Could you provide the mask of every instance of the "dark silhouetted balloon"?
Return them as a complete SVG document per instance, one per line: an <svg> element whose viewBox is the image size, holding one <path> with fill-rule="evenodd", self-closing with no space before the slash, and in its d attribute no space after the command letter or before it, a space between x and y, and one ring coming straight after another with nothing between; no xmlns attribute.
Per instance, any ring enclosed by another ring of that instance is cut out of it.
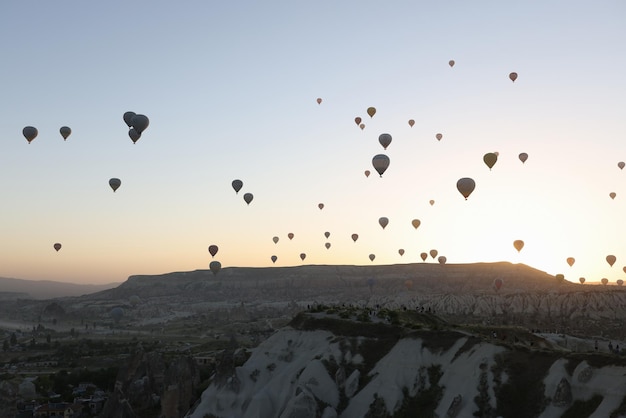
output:
<svg viewBox="0 0 626 418"><path fill-rule="evenodd" d="M351 235L352 240L355 242L358 240L359 236L359 235L355 233Z"/></svg>
<svg viewBox="0 0 626 418"><path fill-rule="evenodd" d="M243 197L244 201L249 205L252 201L254 197L252 193L245 193Z"/></svg>
<svg viewBox="0 0 626 418"><path fill-rule="evenodd" d="M274 236L273 238L273 242L276 244L278 243L279 239L279 237L278 236Z"/></svg>
<svg viewBox="0 0 626 418"><path fill-rule="evenodd" d="M135 143L141 138L141 134L133 128L130 128L128 134L133 143Z"/></svg>
<svg viewBox="0 0 626 418"><path fill-rule="evenodd" d="M413 219L412 222L412 226L416 229L420 226L421 222L419 219Z"/></svg>
<svg viewBox="0 0 626 418"><path fill-rule="evenodd" d="M129 128L132 127L132 118L137 115L135 114L137 113L130 111L123 113L123 119L126 124Z"/></svg>
<svg viewBox="0 0 626 418"><path fill-rule="evenodd" d="M524 152L522 153L520 153L518 157L522 163L525 163L528 158L528 154Z"/></svg>
<svg viewBox="0 0 626 418"><path fill-rule="evenodd" d="M586 280L585 277L580 277L579 280L580 283L583 284L584 284Z"/></svg>
<svg viewBox="0 0 626 418"><path fill-rule="evenodd" d="M619 161L621 162L618 162L618 166L621 170L622 169L625 167L625 163L623 161Z"/></svg>
<svg viewBox="0 0 626 418"><path fill-rule="evenodd" d="M511 72L509 75L510 80L513 82L515 82L518 77L518 74L515 72Z"/></svg>
<svg viewBox="0 0 626 418"><path fill-rule="evenodd" d="M425 252L422 252L420 255L420 256L422 260L422 261L426 261L426 260L428 256L429 255Z"/></svg>
<svg viewBox="0 0 626 418"><path fill-rule="evenodd" d="M381 178L383 174L387 169L389 167L390 161L389 157L383 154L379 154L375 156L374 156L372 160L372 162L373 166L380 176Z"/></svg>
<svg viewBox="0 0 626 418"><path fill-rule="evenodd" d="M403 256L405 252L405 250L401 248L401 249L398 250L398 252L400 256Z"/></svg>
<svg viewBox="0 0 626 418"><path fill-rule="evenodd" d="M435 259L437 257L438 251L436 249L432 249L431 251L430 249L430 253L429 251L431 257L433 258L431 259Z"/></svg>
<svg viewBox="0 0 626 418"><path fill-rule="evenodd" d="M294 238L294 233L288 233L288 237L290 241L291 240Z"/></svg>
<svg viewBox="0 0 626 418"><path fill-rule="evenodd" d="M274 263L276 262L278 257L276 255L272 255L271 257L271 261Z"/></svg>
<svg viewBox="0 0 626 418"><path fill-rule="evenodd" d="M211 245L208 247L208 251L213 258L217 253L219 250L218 246L216 245Z"/></svg>
<svg viewBox="0 0 626 418"><path fill-rule="evenodd" d="M318 206L318 207L321 211L324 207L324 204L323 203L319 203Z"/></svg>
<svg viewBox="0 0 626 418"><path fill-rule="evenodd" d="M364 173L366 177L369 177L370 173L370 170L365 170Z"/></svg>
<svg viewBox="0 0 626 418"><path fill-rule="evenodd" d="M317 98L316 100L318 104L318 105L322 103L322 98Z"/></svg>
<svg viewBox="0 0 626 418"><path fill-rule="evenodd" d="M390 145L392 141L392 137L391 135L387 133L384 133L379 136L379 142L384 149L386 150L389 145Z"/></svg>
<svg viewBox="0 0 626 418"><path fill-rule="evenodd" d="M149 120L147 116L139 114L136 114L136 115L132 117L131 122L132 127L140 134L147 128L149 124Z"/></svg>
<svg viewBox="0 0 626 418"><path fill-rule="evenodd" d="M613 265L616 261L616 256L612 255L608 255L606 258L607 263L612 267Z"/></svg>
<svg viewBox="0 0 626 418"><path fill-rule="evenodd" d="M622 279L618 279L616 282L618 286L623 286L624 282Z"/></svg>
<svg viewBox="0 0 626 418"><path fill-rule="evenodd" d="M438 258L438 262L442 265L446 264L447 260L448 259L444 256L439 256Z"/></svg>
<svg viewBox="0 0 626 418"><path fill-rule="evenodd" d="M55 243L53 246L53 247L57 252L61 249L62 245L59 243Z"/></svg>
<svg viewBox="0 0 626 418"><path fill-rule="evenodd" d="M413 119L409 119L408 122L409 126L412 127L414 126L415 122Z"/></svg>
<svg viewBox="0 0 626 418"><path fill-rule="evenodd" d="M566 261L567 261L567 263L571 268L575 262L575 258L571 257L568 257Z"/></svg>
<svg viewBox="0 0 626 418"><path fill-rule="evenodd" d="M602 278L601 281L602 285L605 285L605 287L608 283L608 279L606 278Z"/></svg>
<svg viewBox="0 0 626 418"><path fill-rule="evenodd" d="M355 117L354 122L355 120L355 122L358 127L361 123L362 121L362 118L360 117Z"/></svg>
<svg viewBox="0 0 626 418"><path fill-rule="evenodd" d="M218 261L212 261L211 263L210 261L209 267L210 271L215 275L221 270L221 263Z"/></svg>
<svg viewBox="0 0 626 418"><path fill-rule="evenodd" d="M363 130L364 130L365 126L364 122L363 124L362 122L359 126L360 129Z"/></svg>
<svg viewBox="0 0 626 418"><path fill-rule="evenodd" d="M442 139L443 135L441 133L437 133L436 135L436 139L439 141Z"/></svg>
<svg viewBox="0 0 626 418"><path fill-rule="evenodd" d="M118 323L122 318L124 314L124 310L120 307L114 307L110 312L110 314L113 319L115 323Z"/></svg>
<svg viewBox="0 0 626 418"><path fill-rule="evenodd" d="M330 249L331 245L331 244L330 242L326 242L325 245L325 247L326 249Z"/></svg>
<svg viewBox="0 0 626 418"><path fill-rule="evenodd" d="M386 217L380 217L379 219L379 223L382 228L385 229L389 222L389 219Z"/></svg>
<svg viewBox="0 0 626 418"><path fill-rule="evenodd" d="M560 284L564 282L565 280L565 278L563 274L557 274L556 273L555 278L558 284Z"/></svg>
<svg viewBox="0 0 626 418"><path fill-rule="evenodd" d="M373 117L376 113L376 108L374 107L369 107L367 110L367 114L371 117Z"/></svg>
<svg viewBox="0 0 626 418"><path fill-rule="evenodd" d="M112 178L109 180L109 184L113 191L115 192L121 185L121 180L117 178Z"/></svg>
<svg viewBox="0 0 626 418"><path fill-rule="evenodd" d="M30 126L25 126L27 127L24 127L22 132L24 137L25 137L29 144L30 142L36 138L38 134L38 130L34 127Z"/></svg>
<svg viewBox="0 0 626 418"><path fill-rule="evenodd" d="M369 257L370 261L374 261L375 257L375 254L370 254Z"/></svg>
<svg viewBox="0 0 626 418"><path fill-rule="evenodd" d="M71 128L67 127L68 126L64 126L59 129L60 133L64 140L65 140L70 136L71 132Z"/></svg>
<svg viewBox="0 0 626 418"><path fill-rule="evenodd" d="M234 189L237 195L240 190L241 190L243 186L243 182L241 180L237 179L234 179L231 184L233 189Z"/></svg>
<svg viewBox="0 0 626 418"><path fill-rule="evenodd" d="M463 195L466 200L468 198L475 188L475 183L473 179L469 178L462 178L457 181L457 188L459 192Z"/></svg>
<svg viewBox="0 0 626 418"><path fill-rule="evenodd" d="M519 252L523 249L524 245L524 241L522 240L515 240L513 243L514 248Z"/></svg>
<svg viewBox="0 0 626 418"><path fill-rule="evenodd" d="M616 195L616 194L615 192L611 192L610 194L609 192L609 195L611 199L615 199Z"/></svg>
<svg viewBox="0 0 626 418"><path fill-rule="evenodd" d="M483 157L483 159L484 163L489 167L490 171L497 161L498 157L495 153L486 153Z"/></svg>
<svg viewBox="0 0 626 418"><path fill-rule="evenodd" d="M433 206L435 202L434 200L430 200L429 203L432 207Z"/></svg>
<svg viewBox="0 0 626 418"><path fill-rule="evenodd" d="M305 253L301 253L300 256L301 260L304 261L306 257L306 254Z"/></svg>
<svg viewBox="0 0 626 418"><path fill-rule="evenodd" d="M449 62L449 66L452 67L455 65L455 61L454 60L450 60Z"/></svg>

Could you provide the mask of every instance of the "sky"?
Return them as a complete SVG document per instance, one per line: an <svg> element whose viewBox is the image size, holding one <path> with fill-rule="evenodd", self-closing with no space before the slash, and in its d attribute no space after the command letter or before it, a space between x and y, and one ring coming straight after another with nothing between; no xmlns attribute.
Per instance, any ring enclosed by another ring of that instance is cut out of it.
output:
<svg viewBox="0 0 626 418"><path fill-rule="evenodd" d="M121 282L131 275L207 269L212 259L227 267L295 266L305 264L389 264L423 262L419 254L435 249L449 264L503 261L523 263L574 282L626 279L626 172L617 163L626 159L626 53L626 4L620 0L583 1L565 0L512 2L490 1L271 1L128 1L88 2L73 0L45 2L27 0L0 4L1 85L0 104L0 277L85 283ZM150 124L136 143L131 142L123 114L129 111L148 116ZM477 186L466 201L457 189L457 179L472 177ZM381 178L372 167L373 156L387 154L391 164ZM25 126L37 127L38 135L30 144L21 133ZM490 171L483 161L483 155L495 151L499 158ZM386 151L377 140L385 132L393 139ZM108 185L109 178L120 178L121 186L115 193ZM72 134L64 141L58 129L68 125ZM230 184L236 178L244 183L238 194ZM518 238L526 243L519 253L512 245ZM251 192L255 199L247 206L242 194ZM220 248L214 259L207 250L212 244ZM610 253L618 259L611 268L605 259ZM381 216L390 219L385 229L378 224ZM373 118L366 113L369 107L377 108ZM525 164L517 156L528 153ZM354 122L362 117L363 130Z"/></svg>

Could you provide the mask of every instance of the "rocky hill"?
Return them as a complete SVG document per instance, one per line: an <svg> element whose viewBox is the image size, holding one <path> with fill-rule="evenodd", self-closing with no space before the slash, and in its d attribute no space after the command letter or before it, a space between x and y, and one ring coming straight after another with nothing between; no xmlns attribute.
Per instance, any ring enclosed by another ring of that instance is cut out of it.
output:
<svg viewBox="0 0 626 418"><path fill-rule="evenodd" d="M191 418L223 417L234 418L271 417L290 418L437 417L542 418L575 417L613 418L626 417L626 361L622 356L588 346L585 353L575 352L549 334L540 335L511 328L502 336L503 329L493 330L485 335L467 330L445 328L429 314L406 313L391 318L381 311L363 317L359 310L300 313L288 327L280 330L253 350L247 361L238 366L220 368L198 405L187 416Z"/></svg>

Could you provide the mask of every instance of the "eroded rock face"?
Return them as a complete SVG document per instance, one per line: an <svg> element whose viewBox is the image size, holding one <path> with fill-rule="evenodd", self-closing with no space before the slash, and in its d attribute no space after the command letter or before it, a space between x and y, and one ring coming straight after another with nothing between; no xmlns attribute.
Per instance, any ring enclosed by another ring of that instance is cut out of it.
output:
<svg viewBox="0 0 626 418"><path fill-rule="evenodd" d="M318 414L317 403L314 396L305 390L301 390L295 397L291 399L284 411L280 416L280 418L316 418Z"/></svg>
<svg viewBox="0 0 626 418"><path fill-rule="evenodd" d="M448 418L456 418L459 412L462 402L463 398L460 394L456 396L455 396L448 409L446 416Z"/></svg>
<svg viewBox="0 0 626 418"><path fill-rule="evenodd" d="M578 377L578 381L582 383L586 383L590 381L590 380L593 375L593 370L589 365L579 372Z"/></svg>
<svg viewBox="0 0 626 418"><path fill-rule="evenodd" d="M556 406L569 406L572 402L572 396L571 387L569 382L564 376L557 386L552 402Z"/></svg>

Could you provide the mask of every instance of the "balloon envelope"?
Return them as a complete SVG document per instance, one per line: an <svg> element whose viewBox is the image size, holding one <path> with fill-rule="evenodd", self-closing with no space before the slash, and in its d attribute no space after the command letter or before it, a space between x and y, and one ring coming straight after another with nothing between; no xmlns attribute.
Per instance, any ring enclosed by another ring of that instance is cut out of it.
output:
<svg viewBox="0 0 626 418"><path fill-rule="evenodd" d="M436 139L439 141L442 139L443 135L441 133L437 133L436 135Z"/></svg>
<svg viewBox="0 0 626 418"><path fill-rule="evenodd" d="M324 235L327 239L329 238L330 234L330 232L325 232Z"/></svg>
<svg viewBox="0 0 626 418"><path fill-rule="evenodd" d="M490 170L494 166L497 161L498 156L494 153L486 153L483 157L483 159L484 163L488 166Z"/></svg>
<svg viewBox="0 0 626 418"><path fill-rule="evenodd" d="M438 258L438 262L442 265L446 263L447 262L447 258L444 256L439 256Z"/></svg>
<svg viewBox="0 0 626 418"><path fill-rule="evenodd" d="M400 256L403 256L405 252L405 250L403 249L399 249L398 252Z"/></svg>
<svg viewBox="0 0 626 418"><path fill-rule="evenodd" d="M412 127L414 126L415 122L413 119L410 119L408 122L409 126Z"/></svg>
<svg viewBox="0 0 626 418"><path fill-rule="evenodd" d="M123 119L129 128L132 127L132 118L137 115L135 114L137 113L130 111L123 113Z"/></svg>
<svg viewBox="0 0 626 418"><path fill-rule="evenodd" d="M294 238L294 234L292 233L288 233L288 237L290 241L291 240Z"/></svg>
<svg viewBox="0 0 626 418"><path fill-rule="evenodd" d="M328 249L331 247L331 243L330 242L326 242L325 244L325 248Z"/></svg>
<svg viewBox="0 0 626 418"><path fill-rule="evenodd" d="M61 135L64 139L65 140L68 138L71 133L71 128L67 127L68 126L64 126L59 129Z"/></svg>
<svg viewBox="0 0 626 418"><path fill-rule="evenodd" d="M575 259L572 257L568 257L566 261L567 261L567 263L570 267L574 265Z"/></svg>
<svg viewBox="0 0 626 418"><path fill-rule="evenodd" d="M217 253L219 249L217 245L210 245L208 248L208 250L212 257L214 257Z"/></svg>
<svg viewBox="0 0 626 418"><path fill-rule="evenodd" d="M497 292L498 291L499 291L502 286L503 282L504 281L500 278L496 278L493 283L493 285Z"/></svg>
<svg viewBox="0 0 626 418"><path fill-rule="evenodd" d="M625 167L625 163L623 161L619 161L621 162L618 162L618 166L621 170L622 169Z"/></svg>
<svg viewBox="0 0 626 418"><path fill-rule="evenodd" d="M321 105L322 99L322 98L317 98L316 100L319 106L320 103Z"/></svg>
<svg viewBox="0 0 626 418"><path fill-rule="evenodd" d="M251 193L245 193L243 197L244 201L249 205L253 199L253 194Z"/></svg>
<svg viewBox="0 0 626 418"><path fill-rule="evenodd" d="M522 153L520 153L518 157L522 163L526 163L525 162L528 158L528 154L524 152Z"/></svg>
<svg viewBox="0 0 626 418"><path fill-rule="evenodd" d="M324 207L324 204L323 203L319 203L318 206L318 207L321 211Z"/></svg>
<svg viewBox="0 0 626 418"><path fill-rule="evenodd" d="M276 244L279 240L279 237L278 236L274 236L273 238L273 242Z"/></svg>
<svg viewBox="0 0 626 418"><path fill-rule="evenodd" d="M243 186L243 182L241 180L237 179L234 179L231 184L233 189L235 190L236 194L240 191Z"/></svg>
<svg viewBox="0 0 626 418"><path fill-rule="evenodd" d="M365 170L364 173L366 177L369 177L370 173L370 170Z"/></svg>
<svg viewBox="0 0 626 418"><path fill-rule="evenodd" d="M274 264L277 260L277 256L276 255L272 255L271 258L271 260Z"/></svg>
<svg viewBox="0 0 626 418"><path fill-rule="evenodd" d="M384 133L379 136L379 142L383 147L385 151L392 141L392 137L391 135L387 133Z"/></svg>
<svg viewBox="0 0 626 418"><path fill-rule="evenodd" d="M515 240L513 243L514 248L519 252L521 251L524 246L524 241L522 240Z"/></svg>
<svg viewBox="0 0 626 418"><path fill-rule="evenodd" d="M428 256L429 255L425 252L422 252L420 255L420 256L423 261L427 261L426 260Z"/></svg>
<svg viewBox="0 0 626 418"><path fill-rule="evenodd" d="M462 178L457 181L457 188L459 192L463 195L466 200L468 198L475 188L475 183L473 179L469 178Z"/></svg>
<svg viewBox="0 0 626 418"><path fill-rule="evenodd" d="M452 67L455 65L455 61L454 60L450 60L449 62L449 66Z"/></svg>
<svg viewBox="0 0 626 418"><path fill-rule="evenodd" d="M435 249L431 249L433 250L429 250L431 251L429 252L432 258L435 259L438 253L439 252Z"/></svg>
<svg viewBox="0 0 626 418"><path fill-rule="evenodd" d="M611 199L615 199L616 195L616 194L615 192L611 192L610 194L609 192L609 195Z"/></svg>
<svg viewBox="0 0 626 418"><path fill-rule="evenodd" d="M389 219L386 217L380 217L379 219L379 223L382 228L385 229L385 228L388 224L389 223Z"/></svg>
<svg viewBox="0 0 626 418"><path fill-rule="evenodd" d="M147 128L149 124L149 120L147 116L139 114L136 114L136 115L132 117L131 122L132 127L140 134Z"/></svg>
<svg viewBox="0 0 626 418"><path fill-rule="evenodd" d="M616 282L618 286L622 286L624 283L625 282L621 279L618 279Z"/></svg>
<svg viewBox="0 0 626 418"><path fill-rule="evenodd" d="M306 254L305 253L301 253L300 256L301 260L304 261L306 257Z"/></svg>
<svg viewBox="0 0 626 418"><path fill-rule="evenodd" d="M113 191L115 192L121 185L121 180L117 178L112 178L109 180L109 184Z"/></svg>
<svg viewBox="0 0 626 418"><path fill-rule="evenodd" d="M369 259L372 261L374 261L375 257L375 254L369 254Z"/></svg>
<svg viewBox="0 0 626 418"><path fill-rule="evenodd" d="M608 280L607 278L603 278L602 277L601 282L603 285L607 285L608 284Z"/></svg>
<svg viewBox="0 0 626 418"><path fill-rule="evenodd" d="M612 267L616 260L616 256L612 255L608 255L606 258L607 263Z"/></svg>
<svg viewBox="0 0 626 418"><path fill-rule="evenodd" d="M585 277L580 277L579 280L580 283L583 284L584 284L586 280Z"/></svg>
<svg viewBox="0 0 626 418"><path fill-rule="evenodd" d="M129 130L128 134L133 143L135 143L141 138L141 134L133 128L131 127Z"/></svg>
<svg viewBox="0 0 626 418"><path fill-rule="evenodd" d="M518 74L516 72L512 72L509 74L509 78L510 78L512 82L516 82L514 81L518 78Z"/></svg>
<svg viewBox="0 0 626 418"><path fill-rule="evenodd" d="M432 207L433 206L435 202L434 200L430 200L429 203Z"/></svg>
<svg viewBox="0 0 626 418"><path fill-rule="evenodd" d="M218 261L212 261L211 263L210 261L209 268L211 272L213 272L214 275L218 273L221 269L221 263Z"/></svg>
<svg viewBox="0 0 626 418"><path fill-rule="evenodd" d="M356 234L352 234L351 237L354 242L356 242L357 241L359 236L357 235L359 234L354 233Z"/></svg>
<svg viewBox="0 0 626 418"><path fill-rule="evenodd" d="M389 166L390 162L389 157L383 154L379 154L375 156L374 156L372 160L372 162L373 166L380 176L381 178L383 174L386 171Z"/></svg>
<svg viewBox="0 0 626 418"><path fill-rule="evenodd" d="M362 121L362 118L360 117L355 117L354 122L355 120L355 122L358 127L361 123Z"/></svg>
<svg viewBox="0 0 626 418"><path fill-rule="evenodd" d="M421 222L419 219L413 219L412 222L413 227L416 229L420 226Z"/></svg>
<svg viewBox="0 0 626 418"><path fill-rule="evenodd" d="M375 107L369 107L367 110L367 114L371 117L373 117L375 115L376 111Z"/></svg>
<svg viewBox="0 0 626 418"><path fill-rule="evenodd" d="M25 126L27 127L24 127L22 132L24 137L25 137L28 142L29 143L36 138L38 134L38 130L34 127L30 126Z"/></svg>
<svg viewBox="0 0 626 418"><path fill-rule="evenodd" d="M53 247L57 252L61 249L62 245L59 243L55 243L53 246Z"/></svg>

